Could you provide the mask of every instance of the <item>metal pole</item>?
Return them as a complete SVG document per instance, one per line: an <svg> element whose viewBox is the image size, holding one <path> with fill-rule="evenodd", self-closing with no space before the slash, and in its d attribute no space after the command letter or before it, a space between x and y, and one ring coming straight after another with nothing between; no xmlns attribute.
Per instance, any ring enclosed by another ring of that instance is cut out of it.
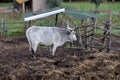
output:
<svg viewBox="0 0 120 80"><path fill-rule="evenodd" d="M57 26L58 20L58 14L56 14L55 22L55 26Z"/></svg>

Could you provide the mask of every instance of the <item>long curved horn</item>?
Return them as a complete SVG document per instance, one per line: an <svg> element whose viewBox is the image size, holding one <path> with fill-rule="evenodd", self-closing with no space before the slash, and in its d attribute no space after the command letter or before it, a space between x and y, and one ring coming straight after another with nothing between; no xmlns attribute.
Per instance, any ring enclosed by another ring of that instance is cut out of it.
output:
<svg viewBox="0 0 120 80"><path fill-rule="evenodd" d="M67 29L72 29L69 27L70 25L69 21L65 22L67 23Z"/></svg>

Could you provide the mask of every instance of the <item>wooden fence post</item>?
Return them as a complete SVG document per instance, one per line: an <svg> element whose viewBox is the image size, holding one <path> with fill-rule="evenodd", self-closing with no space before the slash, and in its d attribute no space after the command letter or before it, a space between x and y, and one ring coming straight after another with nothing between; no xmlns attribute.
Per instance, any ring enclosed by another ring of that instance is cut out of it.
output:
<svg viewBox="0 0 120 80"><path fill-rule="evenodd" d="M5 21L2 17L1 22L1 36L4 37L5 35Z"/></svg>
<svg viewBox="0 0 120 80"><path fill-rule="evenodd" d="M2 36L2 20L1 18L0 25L1 23L0 28L0 36Z"/></svg>
<svg viewBox="0 0 120 80"><path fill-rule="evenodd" d="M94 43L93 39L95 32L96 20L97 19L92 18L93 26L90 27L92 27L90 39L90 45L93 45ZM90 47L90 51L94 50L92 49L94 48Z"/></svg>
<svg viewBox="0 0 120 80"><path fill-rule="evenodd" d="M88 46L88 42L87 33L88 35L87 31L88 27L86 25L84 29L84 33L85 39L84 38L85 43L84 41L85 45L85 49L87 50L88 48L87 44ZM86 20L86 24L88 22L87 18Z"/></svg>
<svg viewBox="0 0 120 80"><path fill-rule="evenodd" d="M107 50L108 54L110 51L110 49L109 49L111 46L111 33L109 32L108 34L109 38L108 37L108 42L107 46L109 47ZM111 32L111 25L110 24L112 24L112 11L110 11L109 16L109 22L108 20L109 23L108 22L109 29Z"/></svg>
<svg viewBox="0 0 120 80"><path fill-rule="evenodd" d="M103 45L101 49L98 51L103 51L101 50L106 49L108 54L110 52L111 44L111 30L112 16L112 12L110 11L109 15L108 20L105 24L104 30L105 28L105 30L103 34L104 36L102 39Z"/></svg>
<svg viewBox="0 0 120 80"><path fill-rule="evenodd" d="M80 48L81 48L83 44L82 37L82 33L81 29L79 29L78 34L78 39L79 37L78 43L80 44ZM84 20L81 20L81 26L83 26L84 22Z"/></svg>

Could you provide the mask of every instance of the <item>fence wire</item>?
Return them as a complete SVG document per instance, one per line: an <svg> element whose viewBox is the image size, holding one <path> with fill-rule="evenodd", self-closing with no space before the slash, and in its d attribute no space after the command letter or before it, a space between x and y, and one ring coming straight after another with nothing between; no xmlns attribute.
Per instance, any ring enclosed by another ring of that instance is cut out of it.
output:
<svg viewBox="0 0 120 80"><path fill-rule="evenodd" d="M25 29L25 23L22 21L15 21L7 20L2 18L1 20L0 18L0 36L5 37L13 36L24 35Z"/></svg>

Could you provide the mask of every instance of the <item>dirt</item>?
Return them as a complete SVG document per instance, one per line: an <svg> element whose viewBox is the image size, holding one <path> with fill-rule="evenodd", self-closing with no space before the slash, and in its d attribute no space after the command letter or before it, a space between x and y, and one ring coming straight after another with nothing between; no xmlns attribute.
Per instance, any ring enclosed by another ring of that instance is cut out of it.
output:
<svg viewBox="0 0 120 80"><path fill-rule="evenodd" d="M91 52L82 49L76 48L62 48L64 47L57 48L57 50L54 57L51 57L49 53L49 48L42 46L39 47L36 54L35 54L37 58L36 60L33 59L28 49L29 46L27 41L25 37L12 37L10 38L0 39L0 80L120 80L120 54L118 53L106 53L93 51ZM118 44L114 44L114 46L118 48L120 47Z"/></svg>

